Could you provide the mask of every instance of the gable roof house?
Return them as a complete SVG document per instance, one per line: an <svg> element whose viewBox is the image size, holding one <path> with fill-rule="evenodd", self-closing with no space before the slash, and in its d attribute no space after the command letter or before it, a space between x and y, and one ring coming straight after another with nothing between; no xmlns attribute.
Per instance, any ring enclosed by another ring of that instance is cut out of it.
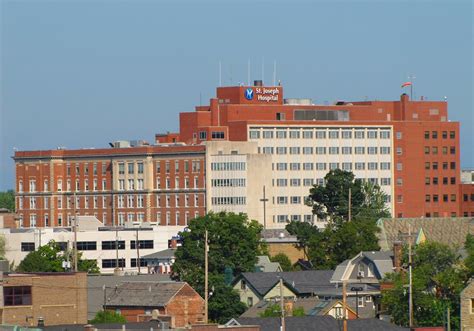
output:
<svg viewBox="0 0 474 331"><path fill-rule="evenodd" d="M269 300L280 296L280 291L279 282L281 277L283 280L283 294L286 299L291 299L305 297L331 294L335 288L330 282L333 270L312 270L310 271L282 272L249 272L243 273L236 278L232 284L233 288L239 292L241 301L245 303L250 307L262 300Z"/></svg>
<svg viewBox="0 0 474 331"><path fill-rule="evenodd" d="M266 255L261 255L263 256L257 256L257 262L255 266L255 271L266 272L281 272L282 270L280 264L277 262L271 262L270 258Z"/></svg>
<svg viewBox="0 0 474 331"><path fill-rule="evenodd" d="M107 301L106 310L117 311L126 318L127 322L137 322L148 320L152 315L171 319L171 327L184 327L191 324L203 323L204 319L204 301L198 293L188 284L184 282L165 282L137 281L135 282L126 282L119 284L110 295Z"/></svg>

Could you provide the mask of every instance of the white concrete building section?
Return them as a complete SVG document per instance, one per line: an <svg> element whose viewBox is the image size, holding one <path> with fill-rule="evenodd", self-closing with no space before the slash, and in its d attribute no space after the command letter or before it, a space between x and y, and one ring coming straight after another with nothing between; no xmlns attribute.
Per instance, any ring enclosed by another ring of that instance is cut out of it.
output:
<svg viewBox="0 0 474 331"><path fill-rule="evenodd" d="M206 200L207 211L212 211L216 212L225 211L239 213L246 213L250 219L255 219L265 225L264 217L263 196L263 190L265 186L267 198L271 195L271 155L266 155L258 154L257 142L210 141L206 143L206 187L207 189ZM271 225L272 211L271 204L267 202L265 210L267 225Z"/></svg>
<svg viewBox="0 0 474 331"><path fill-rule="evenodd" d="M183 230L183 226L147 226L143 223L141 227L106 227L93 216L78 216L78 229L77 233L78 249L82 254L83 259L97 260L101 273L112 274L117 264L117 252L119 269L126 274L134 274L138 272L137 259L139 254L141 261L143 256L167 249L169 240ZM0 234L6 238L5 258L16 266L25 258L27 254L52 240L58 243L63 247L68 247L72 249L74 241L74 233L72 228L42 228L0 229ZM148 273L147 269L142 261L141 273ZM139 251L136 243L138 233Z"/></svg>
<svg viewBox="0 0 474 331"><path fill-rule="evenodd" d="M272 227L284 227L287 220L306 221L313 221L313 216L310 208L304 204L312 184L323 184L325 175L331 170L338 168L351 171L359 178L377 183L388 196L387 207L393 211L393 138L393 131L391 126L306 125L290 126L268 125L248 125L248 132L249 141L258 143L258 153L271 156L272 190L269 196L272 213L270 220ZM317 224L324 226L324 222L319 222L315 220Z"/></svg>

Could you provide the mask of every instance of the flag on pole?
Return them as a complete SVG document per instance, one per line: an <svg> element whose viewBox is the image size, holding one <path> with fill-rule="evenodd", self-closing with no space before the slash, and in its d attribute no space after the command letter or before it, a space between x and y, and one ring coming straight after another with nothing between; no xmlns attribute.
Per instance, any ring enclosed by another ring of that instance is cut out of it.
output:
<svg viewBox="0 0 474 331"><path fill-rule="evenodd" d="M407 86L411 86L412 84L412 82L406 82L402 84L401 87L402 88L403 88Z"/></svg>

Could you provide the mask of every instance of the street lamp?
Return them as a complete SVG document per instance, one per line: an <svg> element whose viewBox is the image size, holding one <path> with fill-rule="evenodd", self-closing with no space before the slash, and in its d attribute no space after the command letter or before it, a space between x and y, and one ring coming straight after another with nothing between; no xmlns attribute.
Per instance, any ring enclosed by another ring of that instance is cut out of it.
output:
<svg viewBox="0 0 474 331"><path fill-rule="evenodd" d="M358 293L361 291L363 291L363 287L351 287L351 291L356 292L356 314L357 316L355 317L359 318L358 305Z"/></svg>

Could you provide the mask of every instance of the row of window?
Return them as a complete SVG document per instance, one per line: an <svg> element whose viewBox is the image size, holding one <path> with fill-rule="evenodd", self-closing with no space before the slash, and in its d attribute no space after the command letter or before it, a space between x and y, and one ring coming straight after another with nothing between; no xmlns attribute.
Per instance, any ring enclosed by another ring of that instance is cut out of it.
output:
<svg viewBox="0 0 474 331"><path fill-rule="evenodd" d="M438 139L439 132L437 131L424 131L424 138L426 139L430 139L431 136L431 139ZM448 137L448 131L442 131L441 134L442 139L447 139ZM451 139L455 139L456 135L455 131L449 131L449 138Z"/></svg>
<svg viewBox="0 0 474 331"><path fill-rule="evenodd" d="M211 134L211 138L214 139L224 139L225 137L225 133L222 131L212 131ZM205 131L200 131L199 134L199 139L202 140L207 140L207 132Z"/></svg>
<svg viewBox="0 0 474 331"><path fill-rule="evenodd" d="M245 205L246 203L246 197L212 197L211 200L212 205Z"/></svg>
<svg viewBox="0 0 474 331"><path fill-rule="evenodd" d="M117 204L118 208L144 208L144 195L118 195L117 198L118 203ZM172 195L168 195L164 196L164 207L171 207L172 201L174 200L174 207L181 207L179 206L187 207L191 207L191 197L188 193L183 195L175 194L173 200ZM195 208L199 206L199 195L194 193L193 203ZM162 196L157 194L156 199L156 207L162 207ZM184 204L180 202L184 200ZM181 200L182 196L185 199Z"/></svg>
<svg viewBox="0 0 474 331"><path fill-rule="evenodd" d="M245 171L246 169L246 163L244 162L212 162L211 165L211 170L216 171Z"/></svg>
<svg viewBox="0 0 474 331"><path fill-rule="evenodd" d="M339 168L340 163L321 163L323 162L313 163L309 162L303 163L291 163L281 162L272 164L272 170L283 171L289 170L293 171L306 170L316 170L325 171L328 169L333 170ZM391 166L391 162L381 162L380 164L376 162L367 162L369 163L361 162L343 162L341 169L346 170L353 170L351 169L360 170L390 170Z"/></svg>
<svg viewBox="0 0 474 331"><path fill-rule="evenodd" d="M76 201L74 202L72 197L67 197L66 199L62 196L58 196L56 199L56 208L61 209L65 208L68 209L72 209L75 202L75 207L79 209L82 206L85 210L90 208L95 209L104 209L109 207L108 201L107 197L103 196L95 196L91 197L87 196L82 197L76 196ZM33 210L37 209L37 199L41 199L38 197L29 197L29 209ZM43 197L43 209L50 209L50 197ZM18 209L20 210L24 209L24 197L18 197ZM63 203L64 199L66 202L66 204ZM81 205L81 198L83 202Z"/></svg>
<svg viewBox="0 0 474 331"><path fill-rule="evenodd" d="M92 188L90 185L88 179L84 179L82 183L82 190L87 191L91 190L96 191L102 190L103 191L107 190L107 182L105 178L100 181L96 178L92 182ZM57 192L65 191L69 192L73 191L71 179L66 179L66 187L64 187L63 179L59 178L56 183L56 188ZM37 192L37 187L35 178L34 179L29 180L29 192L32 193ZM43 192L49 192L49 183L46 178L43 183ZM81 183L79 179L75 179L75 191L81 191ZM18 192L21 193L24 189L23 184L23 180L20 179L18 183ZM98 186L100 182L101 186Z"/></svg>
<svg viewBox="0 0 474 331"><path fill-rule="evenodd" d="M425 169L428 170L432 169L433 170L438 170L439 168L439 163L437 162L425 162ZM456 162L442 162L442 169L444 170L448 170L448 165L449 167L449 169L454 170L456 169Z"/></svg>
<svg viewBox="0 0 474 331"><path fill-rule="evenodd" d="M250 130L249 135L251 139L260 139L261 136L264 139L271 139L275 138L280 139L300 139L301 137L304 139L313 139L313 137L317 139L326 139L327 136L330 139L352 139L353 137L356 139L390 139L391 133L389 130L381 130L380 132L376 130L352 129L339 128L335 129L316 129L316 132L312 129L285 129L287 128L281 129L277 128L276 131L272 129L263 129L262 132L259 130Z"/></svg>
<svg viewBox="0 0 474 331"><path fill-rule="evenodd" d="M439 202L439 195L435 194L436 195L431 195L427 194L429 195L425 195L425 202L431 202L431 201L436 203ZM442 201L445 202L451 201L452 202L456 202L456 194L447 195L449 194L443 194L442 197Z"/></svg>
<svg viewBox="0 0 474 331"><path fill-rule="evenodd" d="M437 155L439 150L438 147L434 146L433 146L430 148L429 146L425 146L424 149L424 154L427 155ZM449 149L449 154L454 155L456 154L456 147L454 146L450 146ZM448 146L443 146L441 149L443 155L448 155Z"/></svg>
<svg viewBox="0 0 474 331"><path fill-rule="evenodd" d="M245 187L246 185L246 179L244 178L230 178L228 179L212 179L211 182L211 186L214 187Z"/></svg>
<svg viewBox="0 0 474 331"><path fill-rule="evenodd" d="M121 240L117 241L113 240L114 241L102 241L101 244L102 250L115 250L117 246L119 250L125 250L125 241ZM80 251L93 251L97 250L97 241L77 241L77 249ZM154 240L139 240L139 249L154 249ZM21 242L21 251L26 252L30 252L35 250L35 242ZM56 242L60 247L63 252L67 249L67 242ZM130 249L136 249L136 240L130 240Z"/></svg>
<svg viewBox="0 0 474 331"><path fill-rule="evenodd" d="M179 177L175 177L174 184L173 188L171 185L172 182L170 178L166 178L164 184L165 184L164 188L167 189L172 189L170 188L178 189L181 187L180 183L180 179ZM185 176L184 181L184 187L182 188L186 189L191 188L190 183L190 178ZM199 188L199 177L194 175L194 179L193 184L194 184L193 188ZM162 188L161 179L162 178L158 177L156 179L156 189L160 189Z"/></svg>
<svg viewBox="0 0 474 331"><path fill-rule="evenodd" d="M124 258L119 258L121 259L103 259L102 262L102 268L117 268L115 267L122 268L126 268L126 263ZM130 267L133 268L137 267L137 258L131 258L130 261ZM140 267L145 267L148 265L147 264L146 260L142 259L140 259ZM118 266L117 264L118 261Z"/></svg>
<svg viewBox="0 0 474 331"><path fill-rule="evenodd" d="M463 200L464 202L468 202L469 200L469 195L467 194L463 194ZM470 196L470 201L473 202L474 202L474 193L471 193Z"/></svg>
<svg viewBox="0 0 474 331"><path fill-rule="evenodd" d="M264 147L258 148L258 153L284 155L288 154L297 155L299 154L310 155L314 154L319 155L327 155L325 154L334 155L342 154L345 155L363 155L367 154L372 155L380 154L383 155L387 155L391 153L391 148L387 146L383 147L374 147L376 146L368 147L359 146L357 147L338 147L332 146L334 147Z"/></svg>
<svg viewBox="0 0 474 331"><path fill-rule="evenodd" d="M184 164L184 171L185 173L189 173L190 167L191 164L191 169L193 173L196 173L200 172L201 168L201 162L200 160L196 160L188 161L190 160L186 160L182 161ZM168 161L164 162L164 169L166 174L167 174L171 173L171 169L175 173L179 173L181 168L180 167L180 160L176 160L173 162ZM158 160L155 164L156 174L158 174L162 173L163 168L162 166L162 162ZM175 167L172 169L172 165Z"/></svg>
<svg viewBox="0 0 474 331"><path fill-rule="evenodd" d="M276 179L272 179L272 186L283 187L289 186L296 187L303 185L304 186L314 186L312 185L325 186L324 178L316 178L318 179L310 178L302 178L304 179L296 178L292 178L288 179L284 178L280 178ZM376 178L357 178L364 182L368 182L375 185L387 186L391 185L391 178Z"/></svg>
<svg viewBox="0 0 474 331"><path fill-rule="evenodd" d="M431 177L425 177L425 185L438 185L439 181L439 178L437 177L429 178ZM442 180L442 184L445 185L452 184L450 185L455 185L456 183L456 177L452 177L448 178L449 177L443 177Z"/></svg>

